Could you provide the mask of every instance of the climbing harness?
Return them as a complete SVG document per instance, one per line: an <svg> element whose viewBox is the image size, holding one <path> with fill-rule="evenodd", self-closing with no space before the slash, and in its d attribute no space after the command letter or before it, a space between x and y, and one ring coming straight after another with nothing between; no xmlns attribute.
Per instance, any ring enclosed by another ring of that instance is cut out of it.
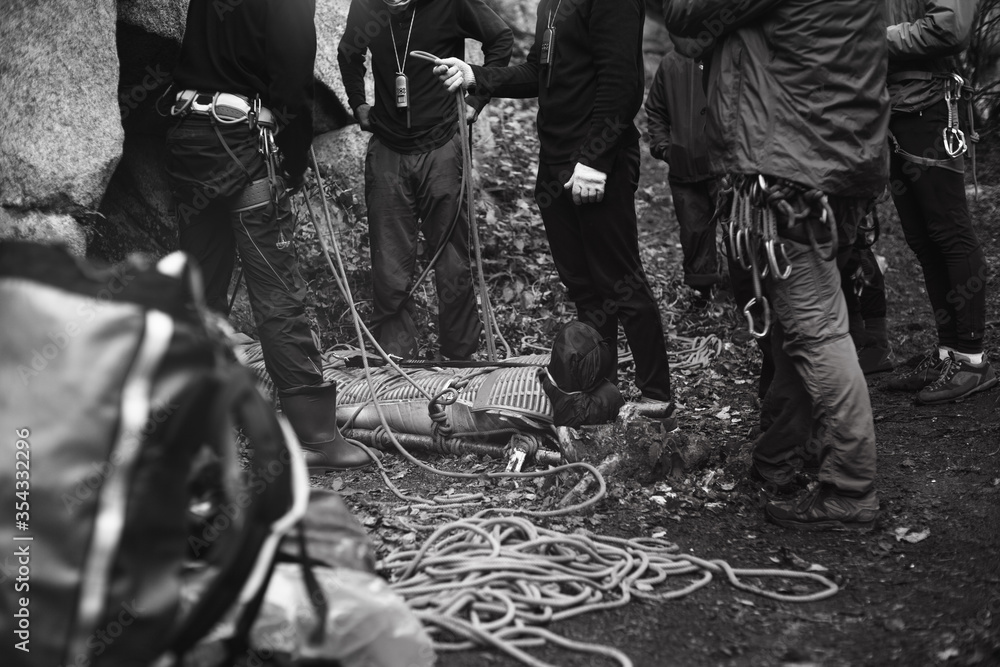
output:
<svg viewBox="0 0 1000 667"><path fill-rule="evenodd" d="M978 199L978 180L976 172L976 158L975 145L981 139L975 128L975 116L972 101L976 91L960 74L950 72L903 71L890 75L887 80L890 85L910 80L931 81L941 81L944 99L947 107L947 120L942 132L942 141L947 158L935 158L914 155L902 149L894 135L890 131L889 138L894 152L906 161L926 167L938 167L951 165L955 159L967 153L970 155L973 180L976 195ZM960 128L960 113L959 102L966 102L969 136Z"/></svg>
<svg viewBox="0 0 1000 667"><path fill-rule="evenodd" d="M753 283L753 296L743 309L750 334L757 339L769 335L771 324L771 309L769 301L763 293L762 282L770 276L774 280L785 280L790 276L793 268L779 233L779 224L786 230L802 223L813 251L824 261L830 261L836 256L838 243L837 224L827 197L821 191L804 187L787 180L771 178L760 175L735 175L726 180L720 190L716 211L729 210L729 219L723 221L730 253L742 268L750 272ZM829 250L825 251L820 247L812 222L816 217L827 229L830 237ZM754 309L760 305L760 326L755 322Z"/></svg>

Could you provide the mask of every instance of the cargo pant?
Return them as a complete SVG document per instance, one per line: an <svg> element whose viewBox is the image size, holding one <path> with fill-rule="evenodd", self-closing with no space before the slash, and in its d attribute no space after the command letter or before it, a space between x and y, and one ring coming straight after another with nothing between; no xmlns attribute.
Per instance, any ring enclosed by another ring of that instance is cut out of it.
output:
<svg viewBox="0 0 1000 667"><path fill-rule="evenodd" d="M299 272L293 237L294 221L288 196L283 192L276 203L242 213L233 213L237 199L250 182L267 176L267 167L263 155L257 150L258 132L245 123L219 125L218 129L234 156L229 155L207 116L190 115L183 118L168 131L166 168L176 208L180 248L192 256L202 270L207 305L215 311L227 315L229 310L227 295L238 250L267 371L279 390L318 385L323 382L320 357L305 312L306 286Z"/></svg>
<svg viewBox="0 0 1000 667"><path fill-rule="evenodd" d="M848 314L837 261L825 261L813 250L801 228L803 224L819 224L814 220L780 232L793 271L785 281L769 276L763 285L773 313L771 336L775 373L764 407L771 424L755 441L752 456L761 475L777 484L786 484L803 465L819 463L819 480L850 496L862 496L872 488L876 469L875 433L868 389L848 327ZM864 212L865 201L830 197L841 239L853 239Z"/></svg>
<svg viewBox="0 0 1000 667"><path fill-rule="evenodd" d="M438 249L457 215L457 222L434 269L438 306L438 337L441 355L454 360L468 360L478 348L482 326L479 317L469 258L469 225L461 189L462 163L461 140L457 133L452 140L437 149L417 154L401 154L384 145L375 135L370 138L366 160L365 175L374 298L372 331L384 351L406 358L416 358L418 353L418 333L413 314L414 303L407 296L413 284L418 245L418 231L422 231L432 254Z"/></svg>

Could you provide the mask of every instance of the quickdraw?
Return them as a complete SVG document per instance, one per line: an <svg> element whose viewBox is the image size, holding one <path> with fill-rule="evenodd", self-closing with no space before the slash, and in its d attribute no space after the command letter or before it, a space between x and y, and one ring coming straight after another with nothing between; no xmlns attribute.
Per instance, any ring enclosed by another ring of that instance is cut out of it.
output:
<svg viewBox="0 0 1000 667"><path fill-rule="evenodd" d="M836 256L839 242L836 219L827 197L819 190L809 189L782 179L770 179L761 174L754 176L738 175L724 181L720 189L719 206L729 209L729 221L723 225L727 232L727 242L731 255L740 266L751 273L754 295L744 307L743 314L747 321L749 333L756 338L764 338L770 331L770 304L762 289L762 280L770 276L775 280L787 280L794 269L778 231L778 221L782 220L784 229L803 223L812 249L825 261L831 261ZM824 250L818 241L812 221L818 212L819 223L827 228L830 239L828 249ZM755 323L754 310L759 306L761 313L761 325Z"/></svg>
<svg viewBox="0 0 1000 667"><path fill-rule="evenodd" d="M965 84L964 80L960 75L952 73L950 78L945 81L945 98L948 115L947 125L942 131L945 150L952 159L965 153L968 147L964 133L959 126L959 110L958 105L962 95L962 91Z"/></svg>

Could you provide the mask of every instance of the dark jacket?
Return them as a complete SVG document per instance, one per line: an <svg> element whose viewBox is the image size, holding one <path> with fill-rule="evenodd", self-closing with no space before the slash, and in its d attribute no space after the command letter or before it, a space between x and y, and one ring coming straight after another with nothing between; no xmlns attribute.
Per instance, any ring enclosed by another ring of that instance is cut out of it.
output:
<svg viewBox="0 0 1000 667"><path fill-rule="evenodd" d="M889 109L886 87L887 53L882 2L867 0L666 0L664 6L667 29L687 39L679 41L687 56L702 57L711 52L708 92L709 112L708 141L713 170L720 173L762 174L784 178L835 195L867 198L882 192L887 178L886 145Z"/></svg>
<svg viewBox="0 0 1000 667"><path fill-rule="evenodd" d="M956 56L968 47L978 0L886 0L888 26L886 34L888 42L889 64L889 89L893 111L910 112L920 111L943 99L945 80L940 78L930 79L907 76L911 72L946 74L958 71Z"/></svg>
<svg viewBox="0 0 1000 667"><path fill-rule="evenodd" d="M353 111L367 102L364 79L366 74L365 53L371 51L375 94L371 115L372 131L383 143L396 152L407 154L425 153L446 144L457 131L457 110L455 95L448 93L434 73L432 63L407 55L412 50L424 51L442 58L450 57L465 58L465 38L481 41L486 64L501 67L509 62L513 44L513 32L483 0L417 0L403 13L391 14L382 0L352 0L345 31L338 48L338 60L350 106ZM398 69L397 54L408 80L410 103L408 128L407 112L396 107L395 86ZM466 101L480 111L489 100L489 95L473 95Z"/></svg>
<svg viewBox="0 0 1000 667"><path fill-rule="evenodd" d="M180 89L194 89L204 92L221 92L238 94L250 98L260 95L262 104L276 114L280 127L275 139L284 157L283 168L295 179L305 171L313 131L312 118L313 74L316 53L315 0L243 0L238 3L221 3L216 0L190 0L185 33L177 65L173 74L175 85Z"/></svg>
<svg viewBox="0 0 1000 667"><path fill-rule="evenodd" d="M541 161L555 165L579 162L606 173L610 172L621 146L638 144L639 135L634 119L642 103L645 83L642 44L645 3L641 0L540 0L535 38L525 63L507 68L473 67L477 90L499 97L539 97L537 123ZM556 29L553 71L549 78L549 66L540 64L539 54L550 14Z"/></svg>
<svg viewBox="0 0 1000 667"><path fill-rule="evenodd" d="M703 87L703 67L697 62L674 51L668 54L662 59L648 91L645 106L647 116L651 155L655 158L665 160L669 165L669 181L684 183L700 182L712 178L706 139L707 104Z"/></svg>

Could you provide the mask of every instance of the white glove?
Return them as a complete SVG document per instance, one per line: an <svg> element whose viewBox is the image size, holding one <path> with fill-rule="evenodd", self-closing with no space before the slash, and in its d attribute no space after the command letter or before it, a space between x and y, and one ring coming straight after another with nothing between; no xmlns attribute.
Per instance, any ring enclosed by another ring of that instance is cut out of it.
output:
<svg viewBox="0 0 1000 667"><path fill-rule="evenodd" d="M584 203L598 203L603 199L607 177L605 173L580 163L576 163L573 174L569 180L564 184L564 188L571 191L573 202L577 205Z"/></svg>
<svg viewBox="0 0 1000 667"><path fill-rule="evenodd" d="M449 92L453 93L460 89L466 90L475 84L475 78L471 66L465 62L457 58L445 58L436 60L436 65L433 71L439 76Z"/></svg>

